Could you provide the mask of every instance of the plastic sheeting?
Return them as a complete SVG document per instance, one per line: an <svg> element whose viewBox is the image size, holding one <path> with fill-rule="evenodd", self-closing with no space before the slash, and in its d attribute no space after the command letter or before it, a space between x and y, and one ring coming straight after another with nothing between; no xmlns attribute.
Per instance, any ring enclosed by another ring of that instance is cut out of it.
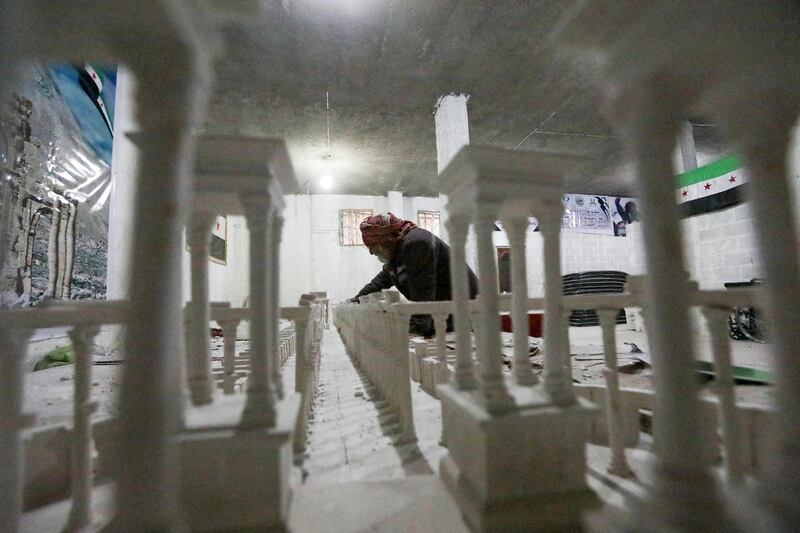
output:
<svg viewBox="0 0 800 533"><path fill-rule="evenodd" d="M111 191L110 150L113 120L114 73L103 77L103 71L86 65L45 67L41 65L28 65L21 70L16 84L6 85L6 93L0 96L0 171L0 228L6 240L2 250L5 265L0 272L0 305L30 305L44 298L102 298L105 293L105 251L107 235L107 207Z"/></svg>

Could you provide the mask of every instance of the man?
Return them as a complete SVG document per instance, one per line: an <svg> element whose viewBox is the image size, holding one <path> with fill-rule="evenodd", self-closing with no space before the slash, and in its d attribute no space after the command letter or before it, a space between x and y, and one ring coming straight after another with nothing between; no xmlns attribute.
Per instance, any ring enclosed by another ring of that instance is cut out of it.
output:
<svg viewBox="0 0 800 533"><path fill-rule="evenodd" d="M384 265L382 269L352 300L358 302L358 297L394 287L410 301L444 301L451 300L451 294L449 247L440 239L428 231L418 227L411 221L399 219L392 213L369 216L360 225L363 242L368 248L371 255L375 255ZM424 336L431 336L436 333L431 315L413 315L410 322L409 332ZM469 297L475 299L478 285L476 276L468 266ZM448 317L448 331L452 331L452 318Z"/></svg>

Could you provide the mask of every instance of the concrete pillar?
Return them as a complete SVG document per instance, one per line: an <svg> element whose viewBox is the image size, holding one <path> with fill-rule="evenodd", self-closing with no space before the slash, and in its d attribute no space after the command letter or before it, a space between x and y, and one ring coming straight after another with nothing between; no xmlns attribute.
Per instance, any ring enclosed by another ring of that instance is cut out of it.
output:
<svg viewBox="0 0 800 533"><path fill-rule="evenodd" d="M687 119L681 122L677 138L677 142L681 158L683 173L695 169L698 165L692 125Z"/></svg>
<svg viewBox="0 0 800 533"><path fill-rule="evenodd" d="M469 95L452 93L440 97L436 104L434 116L435 120L437 159L437 174L440 174L462 147L469 144L469 128L467 106ZM446 223L449 216L446 208L447 198L445 194L440 194L440 229L441 237L445 242L449 242L448 228Z"/></svg>
<svg viewBox="0 0 800 533"><path fill-rule="evenodd" d="M403 193L399 191L389 191L387 197L388 195L388 201L389 207L388 211L394 214L399 218L404 219L405 215L403 205ZM416 223L416 220L412 220L412 221Z"/></svg>

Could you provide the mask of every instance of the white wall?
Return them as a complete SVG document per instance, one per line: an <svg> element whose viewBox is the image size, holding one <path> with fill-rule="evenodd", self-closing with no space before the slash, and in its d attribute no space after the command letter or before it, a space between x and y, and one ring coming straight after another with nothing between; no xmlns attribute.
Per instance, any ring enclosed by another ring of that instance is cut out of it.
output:
<svg viewBox="0 0 800 533"><path fill-rule="evenodd" d="M370 255L365 246L340 246L339 241L339 209L372 209L374 214L385 212L389 209L387 197L346 195L293 195L286 198L287 204L281 249L281 306L296 305L300 295L311 290L327 290L330 300L339 301L352 297L379 272L381 266L378 260Z"/></svg>

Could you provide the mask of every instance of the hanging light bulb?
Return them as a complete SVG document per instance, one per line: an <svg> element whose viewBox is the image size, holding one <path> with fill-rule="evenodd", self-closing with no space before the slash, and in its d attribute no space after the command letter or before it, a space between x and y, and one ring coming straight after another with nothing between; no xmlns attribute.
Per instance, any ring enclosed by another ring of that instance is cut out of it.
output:
<svg viewBox="0 0 800 533"><path fill-rule="evenodd" d="M330 190L333 186L334 182L333 177L329 174L325 174L320 177L319 181L319 185L322 190Z"/></svg>

